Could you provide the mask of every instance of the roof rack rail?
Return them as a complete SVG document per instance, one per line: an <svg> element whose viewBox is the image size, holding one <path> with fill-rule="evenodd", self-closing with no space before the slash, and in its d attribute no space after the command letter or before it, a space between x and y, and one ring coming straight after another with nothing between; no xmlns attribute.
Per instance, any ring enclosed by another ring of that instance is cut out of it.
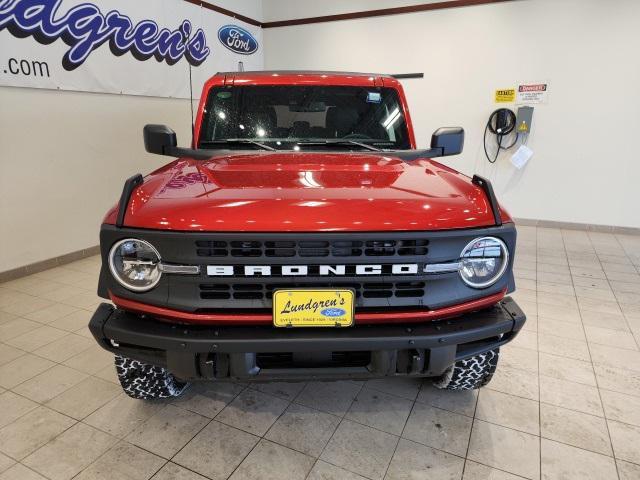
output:
<svg viewBox="0 0 640 480"><path fill-rule="evenodd" d="M501 218L500 209L492 186L491 182L487 179L478 175L474 175L472 179L473 184L480 187L484 192L490 204L494 218L496 226L501 226L503 222Z"/></svg>
<svg viewBox="0 0 640 480"><path fill-rule="evenodd" d="M124 224L125 217L127 208L130 200L131 195L134 189L138 186L143 183L143 176L139 173L125 180L122 193L120 198L117 217L116 224L116 228L121 228Z"/></svg>

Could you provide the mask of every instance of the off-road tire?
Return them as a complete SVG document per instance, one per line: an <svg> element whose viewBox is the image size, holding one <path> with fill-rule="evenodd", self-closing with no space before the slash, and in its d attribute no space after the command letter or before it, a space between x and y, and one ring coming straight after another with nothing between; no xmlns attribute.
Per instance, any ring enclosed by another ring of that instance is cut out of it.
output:
<svg viewBox="0 0 640 480"><path fill-rule="evenodd" d="M115 365L118 378L125 393L132 398L148 400L154 399L176 397L183 393L189 384L177 381L173 375L169 373L166 369L122 356L115 355Z"/></svg>
<svg viewBox="0 0 640 480"><path fill-rule="evenodd" d="M444 374L433 381L434 386L440 389L455 390L468 390L477 389L482 387L489 383L497 367L499 356L499 348L456 362Z"/></svg>

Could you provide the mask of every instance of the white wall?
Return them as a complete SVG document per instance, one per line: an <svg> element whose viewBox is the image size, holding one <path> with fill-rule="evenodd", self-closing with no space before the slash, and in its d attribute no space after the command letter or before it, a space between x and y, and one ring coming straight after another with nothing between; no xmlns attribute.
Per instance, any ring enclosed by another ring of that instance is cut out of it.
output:
<svg viewBox="0 0 640 480"><path fill-rule="evenodd" d="M138 172L145 174L167 162L168 158L147 154L143 148L142 129L146 123L163 123L174 127L180 144L188 144L190 137L190 113L188 100L28 89L2 87L0 95L0 272L86 248L98 244L99 225L108 208L117 202L125 179Z"/></svg>
<svg viewBox="0 0 640 480"><path fill-rule="evenodd" d="M467 132L465 152L443 162L468 174L479 173L492 179L501 200L515 217L593 224L640 227L637 196L640 163L635 138L640 130L640 67L637 50L640 40L640 2L633 0L524 0L499 4L264 30L265 69L316 69L385 72L425 72L424 80L404 80L419 144L427 146L432 132L440 126L461 125ZM488 115L497 107L492 100L493 89L512 86L518 81L550 81L550 102L536 107L529 144L535 155L522 173L515 170L504 155L494 167L486 162L482 148L482 136ZM265 18L280 18L286 10L295 11L297 17L337 13L363 9L363 1L326 2L312 3L308 0L264 0ZM385 0L384 4L406 4Z"/></svg>
<svg viewBox="0 0 640 480"><path fill-rule="evenodd" d="M329 0L263 0L263 14L265 22L339 14L354 12L398 7L412 5L441 2L443 0Z"/></svg>

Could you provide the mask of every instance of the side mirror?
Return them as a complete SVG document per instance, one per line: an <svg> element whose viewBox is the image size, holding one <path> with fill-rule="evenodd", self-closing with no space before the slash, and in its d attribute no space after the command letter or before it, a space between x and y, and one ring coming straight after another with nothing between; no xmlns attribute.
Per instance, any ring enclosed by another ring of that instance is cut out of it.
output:
<svg viewBox="0 0 640 480"><path fill-rule="evenodd" d="M150 124L144 126L143 133L144 144L147 152L162 155L169 155L172 150L177 146L177 139L176 134L169 126Z"/></svg>
<svg viewBox="0 0 640 480"><path fill-rule="evenodd" d="M462 152L464 143L464 129L460 127L443 127L434 132L431 139L431 149L442 152L437 156L448 156L460 154Z"/></svg>

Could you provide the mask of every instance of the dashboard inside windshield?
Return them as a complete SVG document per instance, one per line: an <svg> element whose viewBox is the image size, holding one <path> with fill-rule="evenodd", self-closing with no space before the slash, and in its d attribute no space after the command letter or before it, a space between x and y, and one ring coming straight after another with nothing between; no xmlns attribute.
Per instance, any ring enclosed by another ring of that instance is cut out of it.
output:
<svg viewBox="0 0 640 480"><path fill-rule="evenodd" d="M227 148L254 146L279 150L298 150L302 148L326 148L350 150L361 148L369 150L394 150L411 149L408 131L401 104L395 88L348 86L311 86L279 85L275 86L226 86L211 89L206 102L198 146L204 149L223 146Z"/></svg>

